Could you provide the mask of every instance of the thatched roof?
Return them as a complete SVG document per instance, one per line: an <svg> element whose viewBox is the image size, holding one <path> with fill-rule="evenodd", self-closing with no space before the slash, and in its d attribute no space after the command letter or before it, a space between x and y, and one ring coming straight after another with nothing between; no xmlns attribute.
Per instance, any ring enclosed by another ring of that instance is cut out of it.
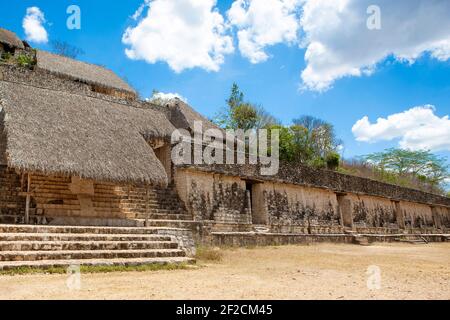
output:
<svg viewBox="0 0 450 320"><path fill-rule="evenodd" d="M4 123L7 137L7 162L10 167L25 171L79 176L88 179L126 183L167 184L167 176L162 165L158 160L146 140L152 137L169 137L174 128L163 114L151 109L138 108L101 99L59 91L0 81L0 105L5 115Z"/></svg>
<svg viewBox="0 0 450 320"><path fill-rule="evenodd" d="M136 91L132 88L123 80L112 71L100 66L83 62L47 52L38 50L37 53L37 63L36 67L38 68L60 76L68 77L68 78L86 83L123 91L129 92L136 95Z"/></svg>
<svg viewBox="0 0 450 320"><path fill-rule="evenodd" d="M202 124L203 131L210 129L221 129L205 117L196 111L190 106L186 103L179 99L175 98L167 102L166 106L169 110L169 117L171 122L178 128L189 129L194 130L194 121L200 121Z"/></svg>
<svg viewBox="0 0 450 320"><path fill-rule="evenodd" d="M181 100L177 98L169 100L165 105L169 119L176 128L180 128L188 130L192 133L194 130L194 122L199 121L202 123L202 130L204 134L206 130L215 129L221 131L225 141L229 142L234 143L236 138L238 141L242 141L237 137L231 138L227 135L225 130L221 128L199 113L193 108L189 105Z"/></svg>
<svg viewBox="0 0 450 320"><path fill-rule="evenodd" d="M24 45L22 41L18 38L16 34L8 30L1 28L0 29L0 43L6 44L11 47L15 48L24 49Z"/></svg>

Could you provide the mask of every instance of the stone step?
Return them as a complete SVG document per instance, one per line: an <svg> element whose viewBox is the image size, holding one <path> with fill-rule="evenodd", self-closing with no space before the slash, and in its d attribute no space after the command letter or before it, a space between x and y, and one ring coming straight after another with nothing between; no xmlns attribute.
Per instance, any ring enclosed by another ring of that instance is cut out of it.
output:
<svg viewBox="0 0 450 320"><path fill-rule="evenodd" d="M135 250L158 249L178 249L178 243L169 241L142 241L138 242L126 241L0 241L0 252L9 251L67 251L94 250Z"/></svg>
<svg viewBox="0 0 450 320"><path fill-rule="evenodd" d="M158 214L152 213L148 214L142 213L140 213L136 215L137 220L138 219L147 219L145 218L152 220L179 220L188 221L192 219L193 218L189 215L185 214Z"/></svg>
<svg viewBox="0 0 450 320"><path fill-rule="evenodd" d="M134 210L134 212L145 213L147 212L150 214L187 214L186 212L180 209L176 209L160 208L148 208L148 210L147 211L145 207L144 209L140 210ZM132 210L135 208L132 208L128 207L122 212L133 212Z"/></svg>
<svg viewBox="0 0 450 320"><path fill-rule="evenodd" d="M72 260L51 260L29 261L0 261L0 270L6 271L21 268L31 268L46 269L58 267L66 267L75 265L86 266L131 266L154 265L181 264L191 264L195 263L195 259L186 257L167 257L161 258L144 258L114 259L94 259Z"/></svg>
<svg viewBox="0 0 450 320"><path fill-rule="evenodd" d="M182 257L186 255L184 251L179 249L150 249L146 250L97 250L89 251L85 250L49 251L4 251L0 253L0 261L26 261L49 260L67 260L96 259L136 258L178 257Z"/></svg>
<svg viewBox="0 0 450 320"><path fill-rule="evenodd" d="M359 245L368 246L370 245L369 239L367 237L363 236L354 236L353 239L354 243Z"/></svg>
<svg viewBox="0 0 450 320"><path fill-rule="evenodd" d="M76 234L64 233L0 233L0 241L71 241L130 241L134 242L141 241L172 241L170 236L147 234L101 234L79 233Z"/></svg>
<svg viewBox="0 0 450 320"><path fill-rule="evenodd" d="M0 225L0 234L3 233L71 233L78 234L82 233L99 234L154 234L158 233L158 228L152 228L124 227L101 227L79 226L49 226L27 225Z"/></svg>
<svg viewBox="0 0 450 320"><path fill-rule="evenodd" d="M152 220L148 219L148 220L143 221L146 222L148 227L158 227L177 228L185 228L187 229L198 223L194 221L190 220ZM139 220L144 220L142 219L136 219Z"/></svg>

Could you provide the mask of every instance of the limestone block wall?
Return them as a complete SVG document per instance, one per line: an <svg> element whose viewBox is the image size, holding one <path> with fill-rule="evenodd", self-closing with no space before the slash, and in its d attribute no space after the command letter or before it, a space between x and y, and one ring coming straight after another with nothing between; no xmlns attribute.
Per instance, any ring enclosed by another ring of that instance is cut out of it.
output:
<svg viewBox="0 0 450 320"><path fill-rule="evenodd" d="M146 211L147 191L146 187L115 185L117 184L78 179L77 177L48 176L37 174L31 174L31 183L30 224L51 224L54 219L58 218L58 221L73 221L73 219L88 219L92 218L105 220L112 219L133 219L139 214ZM24 223L27 182L26 174L22 176L4 166L0 166L0 223Z"/></svg>
<svg viewBox="0 0 450 320"><path fill-rule="evenodd" d="M249 206L248 192L244 181L237 177L210 174L188 170L176 170L175 175L175 183L179 196L184 203L187 209L196 221L211 220L223 223L235 223L248 224L252 223L252 219Z"/></svg>
<svg viewBox="0 0 450 320"><path fill-rule="evenodd" d="M12 223L23 222L25 214L25 199L19 195L21 188L21 180L19 176L13 171L8 169L6 166L0 165L0 223Z"/></svg>
<svg viewBox="0 0 450 320"><path fill-rule="evenodd" d="M351 210L354 227L378 228L382 227L387 228L398 228L396 212L396 203L390 200L385 198L364 195L350 194L346 196L352 201L352 208Z"/></svg>
<svg viewBox="0 0 450 320"><path fill-rule="evenodd" d="M32 207L36 209L36 215L45 217L49 223L53 217L105 218L109 219L118 218L124 218L133 217L133 213L125 210L124 203L126 200L126 190L122 187L107 183L102 183L91 181L82 181L68 177L52 177L35 174L31 176Z"/></svg>
<svg viewBox="0 0 450 320"><path fill-rule="evenodd" d="M264 196L263 200L267 211L267 223L270 225L281 225L302 226L306 227L311 226L335 226L340 225L341 216L339 212L336 194L327 190L318 189L278 183L268 183L266 182L260 185Z"/></svg>
<svg viewBox="0 0 450 320"><path fill-rule="evenodd" d="M400 203L401 209L403 213L405 225L406 228L430 228L434 227L434 221L432 211L432 207L422 204L410 202L402 201Z"/></svg>
<svg viewBox="0 0 450 320"><path fill-rule="evenodd" d="M432 210L433 219L434 219L436 225L440 228L449 228L450 230L450 208L440 207L433 207Z"/></svg>
<svg viewBox="0 0 450 320"><path fill-rule="evenodd" d="M258 177L233 175L183 167L176 169L175 180L178 193L197 221L214 221L218 223L236 224L234 231L241 230L237 227L245 223L256 225L265 225L271 232L310 233L342 233L344 228L355 230L362 233L372 233L385 234L403 232L437 232L450 228L450 207L439 203L428 204L362 193L337 191L329 188L322 188L309 185L302 185L276 180L271 181L258 179Z"/></svg>

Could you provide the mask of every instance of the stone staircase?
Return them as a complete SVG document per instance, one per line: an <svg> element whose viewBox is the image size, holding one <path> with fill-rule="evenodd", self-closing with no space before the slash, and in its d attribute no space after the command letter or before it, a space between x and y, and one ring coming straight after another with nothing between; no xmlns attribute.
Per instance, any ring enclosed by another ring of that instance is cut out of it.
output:
<svg viewBox="0 0 450 320"><path fill-rule="evenodd" d="M63 267L71 265L85 265L94 266L121 265L130 266L137 265L181 263L194 263L194 259L187 257L186 251L180 247L179 238L170 234L178 231L167 228L145 228L105 227L88 227L9 225L0 225L0 270L7 270L24 267L32 267L45 269L53 267Z"/></svg>
<svg viewBox="0 0 450 320"><path fill-rule="evenodd" d="M360 235L353 235L353 243L363 246L369 246L370 244L368 237Z"/></svg>
<svg viewBox="0 0 450 320"><path fill-rule="evenodd" d="M128 198L133 207L127 208L126 203L124 206L124 211L135 212L136 220L141 220L145 226L150 227L188 228L190 230L195 223L192 219L192 216L188 214L173 185L168 187L164 189L136 190L128 194Z"/></svg>

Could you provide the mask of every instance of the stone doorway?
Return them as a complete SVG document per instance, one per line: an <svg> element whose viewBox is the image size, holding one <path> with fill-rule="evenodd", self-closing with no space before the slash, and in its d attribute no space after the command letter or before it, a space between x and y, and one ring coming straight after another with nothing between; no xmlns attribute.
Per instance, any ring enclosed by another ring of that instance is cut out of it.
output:
<svg viewBox="0 0 450 320"><path fill-rule="evenodd" d="M264 185L259 182L247 180L246 183L246 188L247 194L249 198L249 207L251 208L252 218L252 223L258 225L266 225L268 222L267 215L264 204L264 197L262 187Z"/></svg>
<svg viewBox="0 0 450 320"><path fill-rule="evenodd" d="M154 152L156 156L163 166L167 175L169 183L169 185L172 181L172 166L171 153L171 149L169 145L165 144L154 149Z"/></svg>
<svg viewBox="0 0 450 320"><path fill-rule="evenodd" d="M344 194L337 194L337 199L342 222L342 225L346 228L353 228L352 204L351 199L350 199Z"/></svg>

